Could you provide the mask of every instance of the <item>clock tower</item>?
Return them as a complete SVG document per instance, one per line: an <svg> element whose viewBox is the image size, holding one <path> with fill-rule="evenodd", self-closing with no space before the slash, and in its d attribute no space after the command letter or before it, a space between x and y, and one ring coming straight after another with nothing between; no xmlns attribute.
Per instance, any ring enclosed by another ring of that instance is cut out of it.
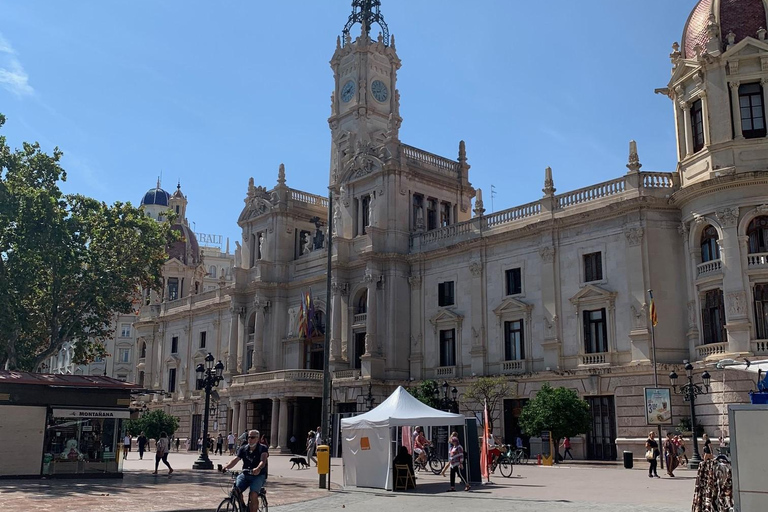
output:
<svg viewBox="0 0 768 512"><path fill-rule="evenodd" d="M353 10L337 42L336 49L330 62L334 73L335 85L331 98L331 114L329 121L332 134L330 185L338 187L361 170L372 173L377 165L383 163L383 156L388 153L387 146L396 143L401 119L399 115L399 94L396 88L396 75L401 63L396 53L394 36L390 36L388 28L380 11L380 0L353 0ZM353 39L351 31L355 25L361 25L360 35ZM361 161L360 154L375 156L374 161ZM371 29L375 24L380 28L376 37L372 36Z"/></svg>

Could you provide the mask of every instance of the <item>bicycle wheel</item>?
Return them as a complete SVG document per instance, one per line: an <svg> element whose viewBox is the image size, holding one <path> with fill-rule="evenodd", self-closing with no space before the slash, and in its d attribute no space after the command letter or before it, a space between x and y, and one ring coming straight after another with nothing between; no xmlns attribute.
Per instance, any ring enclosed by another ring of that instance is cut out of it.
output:
<svg viewBox="0 0 768 512"><path fill-rule="evenodd" d="M444 467L444 462L436 457L434 457L429 460L429 467L433 474L438 475L441 473Z"/></svg>
<svg viewBox="0 0 768 512"><path fill-rule="evenodd" d="M529 460L529 459L528 455L526 451L523 451L520 455L518 463L521 464L528 464Z"/></svg>
<svg viewBox="0 0 768 512"><path fill-rule="evenodd" d="M513 469L513 464L511 460L505 457L499 461L498 465L500 469L501 475L508 478L512 476Z"/></svg>
<svg viewBox="0 0 768 512"><path fill-rule="evenodd" d="M236 501L234 498L230 497L231 498L225 498L219 505L216 512L241 512Z"/></svg>

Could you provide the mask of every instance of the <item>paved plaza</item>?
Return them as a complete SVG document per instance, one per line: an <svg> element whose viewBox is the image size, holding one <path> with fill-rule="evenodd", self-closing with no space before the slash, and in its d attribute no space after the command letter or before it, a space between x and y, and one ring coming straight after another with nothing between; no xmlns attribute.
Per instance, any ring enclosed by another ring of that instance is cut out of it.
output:
<svg viewBox="0 0 768 512"><path fill-rule="evenodd" d="M648 479L644 463L630 471L617 466L595 466L583 464L568 464L552 467L529 465L515 466L512 479L492 475L492 483L474 487L470 492L446 492L449 478L418 473L417 490L404 493L393 493L380 490L344 490L341 486L341 461L334 458L332 468L332 491L318 489L316 468L300 470L290 469L289 456L273 455L270 459L270 472L267 486L271 509L288 512L343 510L347 512L420 508L445 511L470 509L480 511L513 510L584 511L681 512L690 510L695 478L694 471L678 470L676 478ZM173 452L168 460L175 470L171 477L161 468L159 476L152 475L154 453L146 454L141 462L133 451L125 464L124 479L0 480L3 510L35 510L41 512L109 511L140 512L213 511L225 494L232 480L215 472L193 471L191 467L198 454ZM213 456L214 464L228 462L229 457Z"/></svg>

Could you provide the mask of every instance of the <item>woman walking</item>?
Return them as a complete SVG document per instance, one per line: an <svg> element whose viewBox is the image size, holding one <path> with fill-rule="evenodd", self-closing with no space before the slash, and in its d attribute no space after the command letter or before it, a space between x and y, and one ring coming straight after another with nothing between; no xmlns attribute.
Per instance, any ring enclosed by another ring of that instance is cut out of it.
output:
<svg viewBox="0 0 768 512"><path fill-rule="evenodd" d="M449 491L455 491L455 480L457 473L461 480L465 485L465 491L470 491L470 486L464 478L461 472L463 470L464 454L463 448L459 443L458 437L451 437L451 448L449 452L450 474L450 486Z"/></svg>
<svg viewBox="0 0 768 512"><path fill-rule="evenodd" d="M317 461L314 457L316 449L316 441L315 432L309 430L306 445L306 455L309 463L314 462L317 467Z"/></svg>
<svg viewBox="0 0 768 512"><path fill-rule="evenodd" d="M167 459L170 448L169 440L165 432L161 432L160 437L156 444L155 467L154 475L157 475L158 471L158 467L161 460L167 466L169 470L168 475L172 474L174 470L169 464Z"/></svg>
<svg viewBox="0 0 768 512"><path fill-rule="evenodd" d="M713 459L713 455L711 447L711 441L705 432L702 437L704 444L703 451L704 457L703 455L703 460L708 460Z"/></svg>
<svg viewBox="0 0 768 512"><path fill-rule="evenodd" d="M675 477L674 471L678 465L677 446L674 441L673 434L668 431L663 447L664 449L665 461L667 465L667 474L671 477Z"/></svg>
<svg viewBox="0 0 768 512"><path fill-rule="evenodd" d="M657 458L659 455L658 443L655 439L655 432L649 432L648 438L645 444L647 450L646 457L649 462L649 477L651 478L655 477L660 478L657 472Z"/></svg>

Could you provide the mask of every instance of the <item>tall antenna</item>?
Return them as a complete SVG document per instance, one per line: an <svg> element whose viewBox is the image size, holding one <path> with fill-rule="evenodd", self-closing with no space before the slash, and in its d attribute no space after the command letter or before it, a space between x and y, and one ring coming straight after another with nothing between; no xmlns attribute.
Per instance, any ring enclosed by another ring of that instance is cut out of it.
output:
<svg viewBox="0 0 768 512"><path fill-rule="evenodd" d="M495 212L494 205L494 198L496 194L495 185L492 184L491 187L491 204L492 208L491 209L493 214Z"/></svg>

